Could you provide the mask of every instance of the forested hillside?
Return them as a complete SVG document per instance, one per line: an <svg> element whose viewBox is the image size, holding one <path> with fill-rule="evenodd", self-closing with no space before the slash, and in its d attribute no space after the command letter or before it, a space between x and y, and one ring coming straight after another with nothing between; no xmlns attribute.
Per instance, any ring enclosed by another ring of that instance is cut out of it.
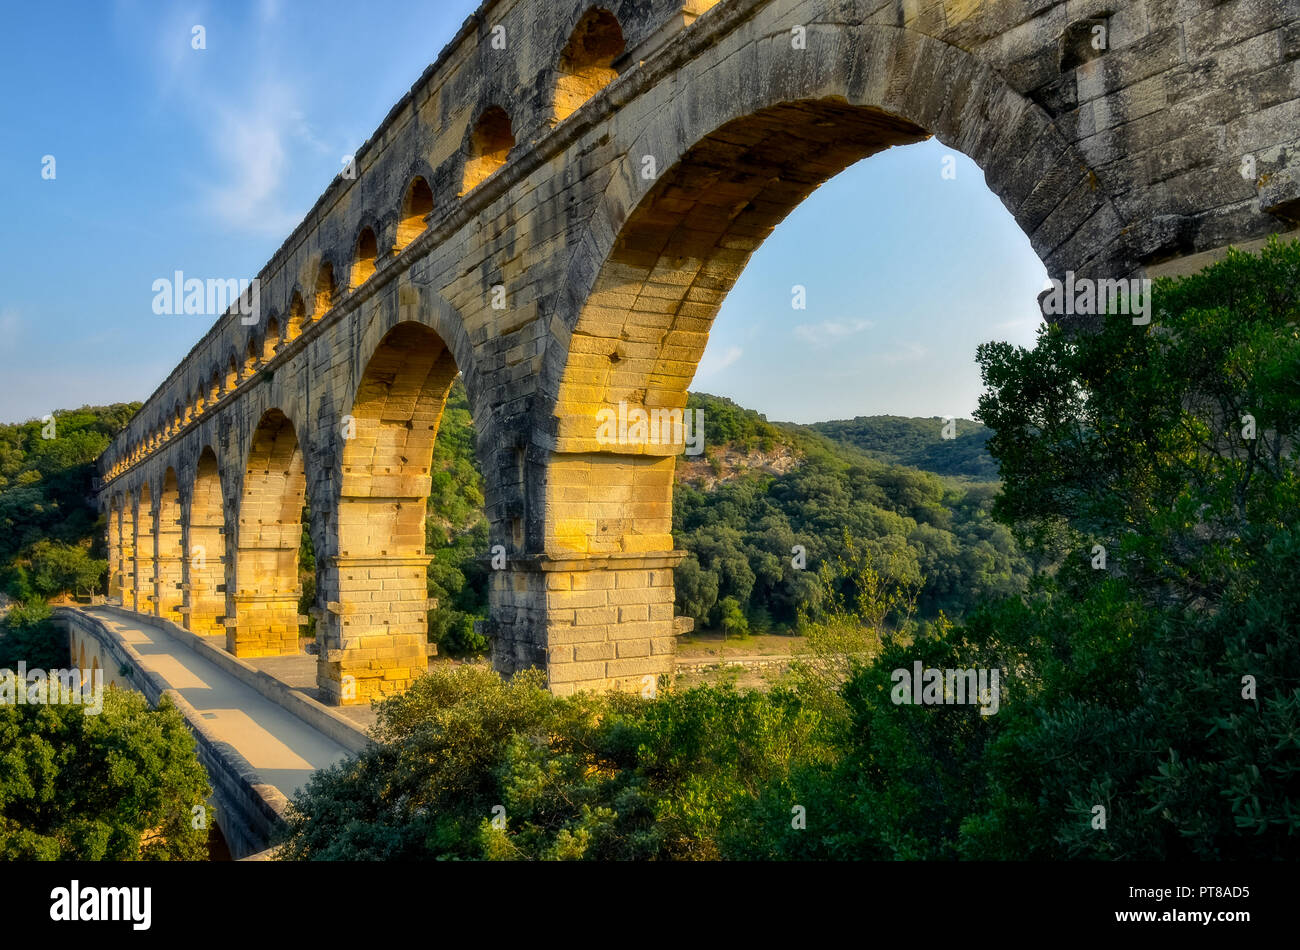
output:
<svg viewBox="0 0 1300 950"><path fill-rule="evenodd" d="M678 611L706 625L719 625L729 597L734 600L755 632L794 625L801 607L812 620L823 613L817 569L844 553L848 537L874 555L892 580L919 586L918 616L960 615L981 597L1022 592L1031 571L1007 527L990 518L995 485L968 485L914 468L885 463L794 426L776 427L757 414L719 397L692 393L689 406L703 411L707 458L733 456L725 478L706 488L690 465L681 466L674 498L674 533L677 545L691 553L676 572ZM932 449L940 465L944 446L962 453L961 441L941 441ZM734 455L747 452L753 466L737 465ZM776 449L784 449L782 466L772 464ZM801 569L796 545L804 549Z"/></svg>
<svg viewBox="0 0 1300 950"><path fill-rule="evenodd" d="M89 503L95 460L140 406L135 403L54 412L52 424L40 420L0 426L0 586L14 598L51 597L64 592L104 592L106 564L102 532L96 529L97 513Z"/></svg>
<svg viewBox="0 0 1300 950"><path fill-rule="evenodd" d="M946 419L938 417L923 418L880 415L815 423L807 427L840 443L857 448L878 461L914 467L938 474L981 481L995 481L999 478L997 464L985 447L993 432L980 423L964 419L954 419L953 438L942 438Z"/></svg>
<svg viewBox="0 0 1300 950"><path fill-rule="evenodd" d="M676 572L677 611L705 627L720 627L728 614L739 628L755 632L790 630L797 625L801 608L808 620L822 617L823 596L818 569L844 552L847 537L888 565L888 579L919 587L918 617L960 616L982 597L1023 592L1032 570L1007 528L990 517L996 485L963 483L909 467L886 464L799 426L779 426L727 399L706 394L691 394L687 408L704 412L705 450L703 458L680 457L674 500L674 535L677 546L690 552ZM439 435L434 489L429 508L429 541L436 558L430 568L430 593L441 603L430 619L442 646L452 655L487 646L472 630L473 618L486 616L486 575L478 560L487 550L487 529L481 513L483 485L472 453L473 433L464 391L458 380L451 392ZM934 455L942 464L944 447L961 454L962 442L935 440Z"/></svg>

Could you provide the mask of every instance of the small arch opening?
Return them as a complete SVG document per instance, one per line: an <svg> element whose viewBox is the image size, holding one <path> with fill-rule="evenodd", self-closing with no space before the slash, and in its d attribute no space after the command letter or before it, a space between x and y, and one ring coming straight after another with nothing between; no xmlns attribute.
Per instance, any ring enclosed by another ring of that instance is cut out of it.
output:
<svg viewBox="0 0 1300 950"><path fill-rule="evenodd" d="M397 233L396 248L399 252L426 229L428 215L432 213L434 205L432 190L424 178L417 175L411 182L404 197Z"/></svg>
<svg viewBox="0 0 1300 950"><path fill-rule="evenodd" d="M289 310L289 315L286 334L286 342L294 340L301 334L305 320L305 304L302 296L299 292L295 291L291 299Z"/></svg>
<svg viewBox="0 0 1300 950"><path fill-rule="evenodd" d="M490 106L479 118L470 137L469 154L466 163L462 194L467 194L505 164L509 153L516 143L509 116L503 109L497 106Z"/></svg>
<svg viewBox="0 0 1300 950"><path fill-rule="evenodd" d="M261 360L263 364L269 363L274 358L279 342L280 331L277 318L273 316L268 319L266 332L263 339Z"/></svg>
<svg viewBox="0 0 1300 950"><path fill-rule="evenodd" d="M561 53L555 92L554 111L555 122L563 121L619 75L612 65L613 61L622 54L625 48L625 40L617 18L608 10L593 6L582 16Z"/></svg>
<svg viewBox="0 0 1300 950"><path fill-rule="evenodd" d="M354 262L351 274L351 287L355 288L360 286L375 273L378 250L377 241L374 231L368 227L364 227L361 231L357 241Z"/></svg>
<svg viewBox="0 0 1300 950"><path fill-rule="evenodd" d="M337 288L334 276L332 265L326 261L320 268L316 282L313 315L313 320L319 320L331 309Z"/></svg>

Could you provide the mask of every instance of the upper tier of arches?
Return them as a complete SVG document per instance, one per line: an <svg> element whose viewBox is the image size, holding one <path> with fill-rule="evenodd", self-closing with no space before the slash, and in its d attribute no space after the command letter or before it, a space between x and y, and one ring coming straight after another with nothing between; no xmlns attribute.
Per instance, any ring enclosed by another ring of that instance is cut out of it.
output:
<svg viewBox="0 0 1300 950"><path fill-rule="evenodd" d="M261 314L255 324L245 327L238 312L227 312L214 329L189 358L202 360L204 386L184 388L175 373L146 404L128 426L125 445L114 448L102 475L107 483L175 437L188 426L216 410L223 400L280 358L301 335L352 294L365 290L366 284L430 228L436 218L452 213L458 202L480 188L509 161L518 143L517 129L528 129L537 138L565 121L618 77L628 42L625 20L635 20L634 39L645 40L664 17L652 10L650 17L629 0L574 0L565 16L554 18L551 59L533 78L539 93L531 98L485 88L474 111L466 117L462 149L435 169L423 161L400 179L394 195L362 205L343 240L300 258L296 271L308 279L276 280L282 274L293 273L294 258L282 249L260 283L281 284L283 299L269 299L263 291L257 304ZM511 51L513 38L524 32L511 24L507 15L502 24L484 24L481 55ZM716 0L691 0L692 18L713 6ZM653 5L668 11L681 5L655 0ZM310 226L317 214L312 212L297 231ZM358 156L357 178L366 175ZM319 242L301 241L301 248Z"/></svg>

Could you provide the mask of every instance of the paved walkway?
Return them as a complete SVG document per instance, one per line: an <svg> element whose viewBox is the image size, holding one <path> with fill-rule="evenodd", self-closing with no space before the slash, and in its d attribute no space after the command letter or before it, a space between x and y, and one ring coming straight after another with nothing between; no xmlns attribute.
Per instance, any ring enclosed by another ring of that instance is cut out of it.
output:
<svg viewBox="0 0 1300 950"><path fill-rule="evenodd" d="M236 748L267 783L273 785L290 799L315 771L346 758L348 750L269 699L140 616L128 621L117 611L83 607L86 613L95 617L138 651L147 667L192 704L216 736Z"/></svg>
<svg viewBox="0 0 1300 950"><path fill-rule="evenodd" d="M244 659L249 665L276 678L291 688L329 706L328 698L316 684L317 664L316 656L303 653L291 656L255 657ZM344 705L333 707L335 711L350 719L364 731L368 731L377 721L377 714L371 705ZM226 647L225 636L219 636L204 638L217 648L224 651Z"/></svg>

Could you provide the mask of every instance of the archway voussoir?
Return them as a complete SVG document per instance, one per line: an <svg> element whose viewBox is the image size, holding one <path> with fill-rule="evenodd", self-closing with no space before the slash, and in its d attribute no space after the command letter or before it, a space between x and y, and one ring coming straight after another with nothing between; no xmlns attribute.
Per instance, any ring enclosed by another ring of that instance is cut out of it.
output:
<svg viewBox="0 0 1300 950"><path fill-rule="evenodd" d="M1099 190L1094 178L1084 174L1068 193L1029 236L1031 244L1043 259L1049 259L1062 246L1070 242L1077 235L1099 237L1084 227L1085 223L1093 219L1099 209L1111 207ZM1105 220L1118 221L1112 208L1110 217Z"/></svg>
<svg viewBox="0 0 1300 950"><path fill-rule="evenodd" d="M1075 192L1089 187L1089 172L1072 152L1067 151L1062 153L1056 162L1042 174L1036 185L1016 210L1015 216L1022 229L1032 238L1047 219Z"/></svg>

